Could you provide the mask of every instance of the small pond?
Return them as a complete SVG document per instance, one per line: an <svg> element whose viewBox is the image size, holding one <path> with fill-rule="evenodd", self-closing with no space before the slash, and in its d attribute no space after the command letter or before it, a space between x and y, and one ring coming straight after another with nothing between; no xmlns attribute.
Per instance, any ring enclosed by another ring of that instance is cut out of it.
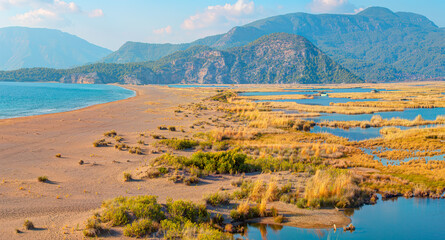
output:
<svg viewBox="0 0 445 240"><path fill-rule="evenodd" d="M415 198L407 199L403 198L393 199L394 200L384 201L379 200L376 205L368 205L356 210L352 210L345 213L351 216L352 222L356 229L354 232L344 232L341 228L335 232L331 229L307 229L283 226L285 227L260 224L249 224L245 236L235 235L235 239L267 239L271 240L300 239L308 240L331 239L358 239L362 240L393 239L416 240L423 239L427 240L444 239L445 233L445 199L423 199Z"/></svg>

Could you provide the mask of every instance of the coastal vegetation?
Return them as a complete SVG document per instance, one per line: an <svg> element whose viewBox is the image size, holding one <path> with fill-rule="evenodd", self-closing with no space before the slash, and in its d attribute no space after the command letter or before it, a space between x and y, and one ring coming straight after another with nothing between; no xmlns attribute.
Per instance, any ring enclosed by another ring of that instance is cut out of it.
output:
<svg viewBox="0 0 445 240"><path fill-rule="evenodd" d="M222 224L222 221L211 221L210 214L204 205L195 204L189 201L184 201L180 200L176 201L168 200L166 204L158 204L156 196L139 196L135 197L119 197L103 202L102 207L102 212L94 215L87 221L83 235L90 237L99 237L105 230L107 225L123 227L123 233L125 236L138 238L145 237L154 237L166 239L232 239L230 236L213 226L218 223Z"/></svg>
<svg viewBox="0 0 445 240"><path fill-rule="evenodd" d="M49 178L46 176L40 176L37 178L38 182L40 182L44 183L49 181Z"/></svg>
<svg viewBox="0 0 445 240"><path fill-rule="evenodd" d="M27 219L27 220L24 221L23 225L24 229L29 230L33 230L35 228L33 222L31 222L31 221Z"/></svg>
<svg viewBox="0 0 445 240"><path fill-rule="evenodd" d="M222 238L231 236L226 233L243 232L242 223L249 221L264 221L277 224L292 225L297 214L287 209L316 210L355 208L367 204L375 204L380 197L385 200L399 196L441 198L445 191L445 161L428 159L443 155L444 127L444 117L439 115L433 120L425 120L422 115L409 119L395 118L386 119L378 111L403 111L405 106L394 103L376 106L344 106L332 104L328 106L312 106L300 104L303 108L293 113L295 105L276 105L271 102L256 102L248 97L241 97L233 90L208 90L214 97L202 97L199 103L178 106L174 113L176 119L183 119L186 114L190 128L186 133L171 125L156 125L155 129L125 135L125 140L114 145L118 149L128 151L135 148L128 144L138 143L139 150L146 155L139 167L123 174L126 185L149 183L156 180L164 184L183 184L176 187L198 188L216 183L225 179L231 179L230 186L220 187L204 194L193 203L181 200L177 203L169 201L159 205L163 216L162 220L149 217L132 217L138 213L132 207L115 204L113 209L100 214L100 218L90 223L91 227L86 236L95 236L105 233L110 224L120 229L126 237L157 237L166 239L196 237L201 234L213 234ZM326 133L310 133L315 126L345 129L359 127L363 129L380 128L381 137L359 141L350 141L346 138ZM337 112L351 114L374 113L369 119L361 121L319 121L308 119L320 116L324 112ZM395 98L392 94L399 96L412 94L410 86L384 93L387 100ZM435 95L430 98L439 106L443 96ZM180 210L178 214L172 208L188 209L191 213ZM352 228L346 224L338 227Z"/></svg>

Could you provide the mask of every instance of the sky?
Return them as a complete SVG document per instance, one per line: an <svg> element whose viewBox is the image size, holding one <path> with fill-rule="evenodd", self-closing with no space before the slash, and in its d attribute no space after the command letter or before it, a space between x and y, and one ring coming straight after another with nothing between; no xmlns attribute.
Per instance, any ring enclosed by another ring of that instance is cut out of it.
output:
<svg viewBox="0 0 445 240"><path fill-rule="evenodd" d="M0 27L16 26L39 27L58 29L78 36L92 43L115 51L127 41L158 43L176 43L189 42L207 36L226 32L233 27L271 16L296 12L304 12L317 14L324 13L335 13L354 14L370 6L379 6L386 7L395 12L401 11L418 13L427 17L440 27L445 27L445 0L0 0Z"/></svg>

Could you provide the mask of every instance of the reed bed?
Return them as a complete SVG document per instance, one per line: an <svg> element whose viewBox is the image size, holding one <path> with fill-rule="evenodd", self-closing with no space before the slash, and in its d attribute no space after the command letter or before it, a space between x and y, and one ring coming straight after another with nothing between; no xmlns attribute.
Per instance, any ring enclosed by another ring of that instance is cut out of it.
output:
<svg viewBox="0 0 445 240"><path fill-rule="evenodd" d="M374 115L370 121L324 121L317 124L323 127L340 128L347 129L357 127L365 128L374 127L400 126L411 127L417 126L432 125L436 125L445 124L445 116L437 116L435 120L424 120L420 114L413 120L402 119L398 118L384 119L379 115ZM385 131L381 132L386 135L389 134Z"/></svg>
<svg viewBox="0 0 445 240"><path fill-rule="evenodd" d="M411 108L441 108L445 107L445 101L443 100L418 101L402 101L399 100L395 101L374 101L358 102L336 103L332 103L331 106L352 107L356 107L377 108L404 108L402 109Z"/></svg>
<svg viewBox="0 0 445 240"><path fill-rule="evenodd" d="M327 170L320 170L316 172L314 176L310 178L306 185L304 197L307 202L307 206L315 207L317 208L329 206L346 207L350 207L359 206L366 202L370 195L368 192L359 188L357 181L349 171L334 169Z"/></svg>
<svg viewBox="0 0 445 240"><path fill-rule="evenodd" d="M403 111L405 108L399 108L395 107L391 108L375 107L368 107L346 106L340 106L334 105L328 106L324 106L300 104L293 102L266 102L261 104L267 105L275 109L298 110L296 111L304 112L327 113L333 113L353 115L360 114L370 114L378 112L399 111Z"/></svg>

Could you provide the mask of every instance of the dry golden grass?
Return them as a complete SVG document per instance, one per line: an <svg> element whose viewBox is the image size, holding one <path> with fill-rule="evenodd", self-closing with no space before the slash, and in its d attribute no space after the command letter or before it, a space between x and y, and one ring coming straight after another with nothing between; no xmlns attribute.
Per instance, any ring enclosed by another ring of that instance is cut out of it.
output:
<svg viewBox="0 0 445 240"><path fill-rule="evenodd" d="M304 112L327 113L333 113L353 115L356 114L370 114L378 112L397 111L403 111L403 108L397 107L390 108L376 107L367 107L345 106L339 106L335 105L329 106L321 106L301 104L293 102L268 102L263 104L269 106L275 109L298 110L296 111Z"/></svg>
<svg viewBox="0 0 445 240"><path fill-rule="evenodd" d="M346 191L356 190L356 186L353 182L352 174L344 171L340 172L330 171L317 171L315 175L309 180L306 186L304 197L309 201L314 199L325 198L329 198L333 197L338 198L342 197Z"/></svg>
<svg viewBox="0 0 445 240"><path fill-rule="evenodd" d="M221 128L210 131L210 135L212 139L216 141L229 140L236 140L253 139L261 133L259 130L249 128L245 127L240 127L242 128Z"/></svg>
<svg viewBox="0 0 445 240"><path fill-rule="evenodd" d="M401 118L384 119L379 115L374 115L370 121L324 121L317 124L320 126L347 129L353 127L363 127L361 128L373 127L399 126L412 127L417 126L432 125L436 125L445 124L445 116L437 116L436 120L431 121L425 120L419 114L414 120L400 119Z"/></svg>

